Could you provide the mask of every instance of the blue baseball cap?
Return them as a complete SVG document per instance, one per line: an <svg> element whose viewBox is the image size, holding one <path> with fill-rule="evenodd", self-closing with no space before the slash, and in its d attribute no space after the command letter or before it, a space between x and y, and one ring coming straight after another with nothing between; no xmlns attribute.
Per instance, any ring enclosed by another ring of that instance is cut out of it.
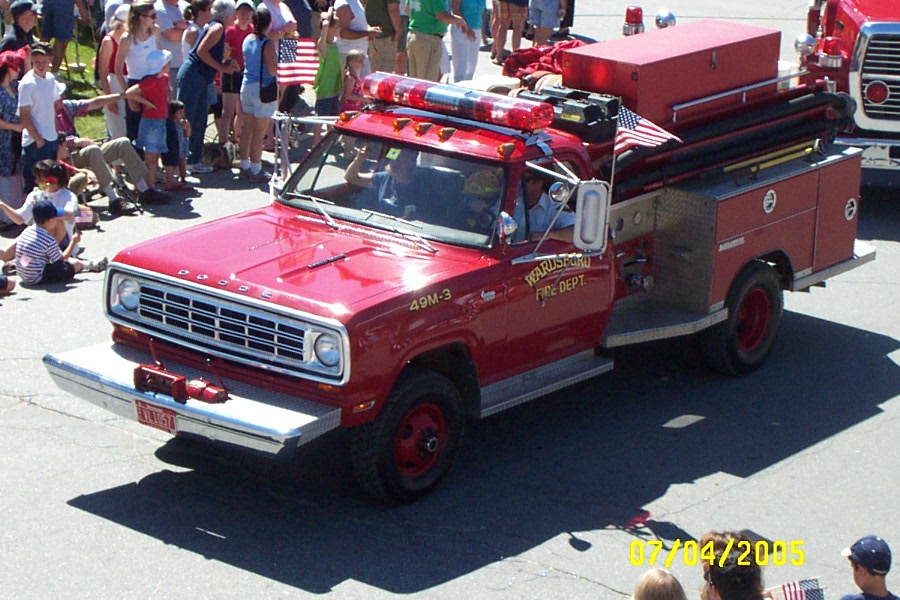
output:
<svg viewBox="0 0 900 600"><path fill-rule="evenodd" d="M842 550L842 556L847 557L853 562L878 575L886 575L890 569L891 565L891 552L887 543L881 538L877 536L867 536L862 538L849 547Z"/></svg>
<svg viewBox="0 0 900 600"><path fill-rule="evenodd" d="M32 210L32 216L35 223L43 223L54 217L62 217L66 214L64 209L55 206L48 200L41 200L36 202Z"/></svg>

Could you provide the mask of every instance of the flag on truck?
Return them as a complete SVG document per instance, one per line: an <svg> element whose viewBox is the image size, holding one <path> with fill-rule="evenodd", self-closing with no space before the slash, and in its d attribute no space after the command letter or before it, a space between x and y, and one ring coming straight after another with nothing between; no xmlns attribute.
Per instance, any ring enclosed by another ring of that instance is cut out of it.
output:
<svg viewBox="0 0 900 600"><path fill-rule="evenodd" d="M311 85L314 81L319 62L315 40L303 38L305 39L279 39L277 58L277 81L279 86L306 84Z"/></svg>
<svg viewBox="0 0 900 600"><path fill-rule="evenodd" d="M618 126L615 139L614 153L617 155L629 149L637 146L654 147L662 144L670 140L682 141L681 139L621 105L618 112Z"/></svg>

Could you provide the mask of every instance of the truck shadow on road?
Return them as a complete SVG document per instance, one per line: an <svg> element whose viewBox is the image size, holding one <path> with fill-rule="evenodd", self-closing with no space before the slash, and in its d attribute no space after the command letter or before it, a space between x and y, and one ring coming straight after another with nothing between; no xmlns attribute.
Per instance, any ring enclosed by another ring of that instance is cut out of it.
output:
<svg viewBox="0 0 900 600"><path fill-rule="evenodd" d="M688 339L636 346L616 353L617 369L610 374L470 425L466 444L454 469L435 493L414 505L395 507L375 505L362 496L353 483L347 452L348 433L337 432L303 447L296 460L280 464L227 455L173 441L160 448L156 456L192 470L162 470L139 481L71 499L69 505L171 545L310 593L323 594L350 580L393 593L418 593L531 550L555 538L570 539L553 547L576 556L591 549L591 536L583 533L644 523L658 538L699 537L702 531L685 531L676 523L654 522L644 507L665 495L672 484L690 484L719 473L745 479L881 412L880 404L900 394L900 369L888 357L900 344L889 337L795 313L786 313L782 332L769 362L757 374L733 379L712 375L697 363L692 344Z"/></svg>
<svg viewBox="0 0 900 600"><path fill-rule="evenodd" d="M860 219L857 237L864 240L885 240L900 241L900 204L898 204L899 189L867 187L861 190L860 201Z"/></svg>

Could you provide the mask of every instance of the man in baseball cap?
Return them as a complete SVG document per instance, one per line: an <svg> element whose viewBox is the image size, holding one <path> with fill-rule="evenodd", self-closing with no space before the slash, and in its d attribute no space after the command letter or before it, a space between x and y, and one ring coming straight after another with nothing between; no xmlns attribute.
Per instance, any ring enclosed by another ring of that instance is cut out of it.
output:
<svg viewBox="0 0 900 600"><path fill-rule="evenodd" d="M891 552L887 543L881 538L877 536L867 536L858 540L851 546L843 550L841 554L849 559L853 570L854 582L862 593L846 595L841 600L900 600L886 588L885 577L891 568Z"/></svg>

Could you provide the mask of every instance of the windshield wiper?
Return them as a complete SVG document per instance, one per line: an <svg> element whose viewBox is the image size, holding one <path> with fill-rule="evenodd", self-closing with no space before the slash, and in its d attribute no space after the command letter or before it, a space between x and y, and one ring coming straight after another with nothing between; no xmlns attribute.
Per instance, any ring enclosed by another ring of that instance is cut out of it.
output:
<svg viewBox="0 0 900 600"><path fill-rule="evenodd" d="M396 227L390 227L389 230L404 237L413 239L432 253L437 253L437 249L420 235L414 232L403 231ZM415 223L403 218L367 209L362 209L363 212L369 215L379 216L389 220L396 221L421 230L422 225Z"/></svg>
<svg viewBox="0 0 900 600"><path fill-rule="evenodd" d="M397 234L407 238L410 238L417 242L432 253L437 253L437 249L424 238L417 233L413 232L403 231L396 227L391 227L390 230Z"/></svg>
<svg viewBox="0 0 900 600"><path fill-rule="evenodd" d="M302 194L294 192L285 192L283 195L290 198L294 198L311 201L316 209L324 218L327 224L333 229L338 230L339 226L325 210L321 205L320 202L325 204L334 205L334 202L328 200L316 198L317 197L307 194Z"/></svg>
<svg viewBox="0 0 900 600"><path fill-rule="evenodd" d="M398 222L417 228L421 229L423 227L421 225L408 220L404 218L392 215L363 208L361 212L371 215L382 217L386 219Z"/></svg>

